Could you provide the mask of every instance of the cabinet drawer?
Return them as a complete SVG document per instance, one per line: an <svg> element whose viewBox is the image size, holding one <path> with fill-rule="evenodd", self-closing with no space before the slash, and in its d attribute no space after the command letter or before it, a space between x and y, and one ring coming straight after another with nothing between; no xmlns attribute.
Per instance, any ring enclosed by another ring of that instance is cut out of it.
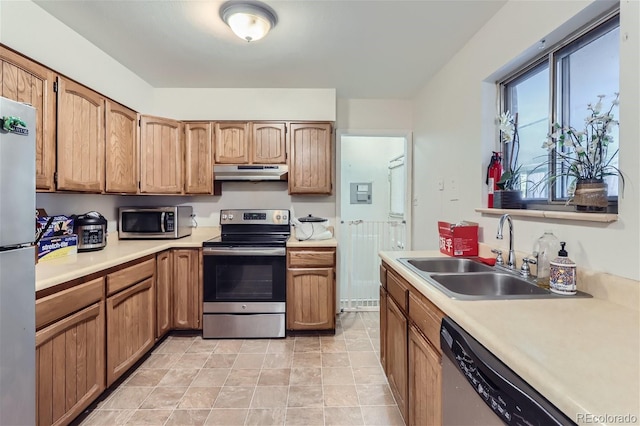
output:
<svg viewBox="0 0 640 426"><path fill-rule="evenodd" d="M409 319L414 322L418 328L427 338L431 342L432 346L440 352L440 331L441 321L444 315L439 309L428 300L409 291Z"/></svg>
<svg viewBox="0 0 640 426"><path fill-rule="evenodd" d="M333 267L335 264L335 249L325 250L293 250L291 249L287 251L288 261L288 267L294 268L299 267Z"/></svg>
<svg viewBox="0 0 640 426"><path fill-rule="evenodd" d="M37 300L35 305L36 315L36 329L39 329L48 324L52 323L96 302L102 300L104 293L104 279L103 277L84 283Z"/></svg>
<svg viewBox="0 0 640 426"><path fill-rule="evenodd" d="M387 290L388 294L392 297L399 307L405 312L407 312L407 299L408 285L401 279L393 274L389 272L387 275Z"/></svg>
<svg viewBox="0 0 640 426"><path fill-rule="evenodd" d="M121 290L139 282L153 275L155 271L155 259L151 259L140 263L110 274L107 277L107 297Z"/></svg>

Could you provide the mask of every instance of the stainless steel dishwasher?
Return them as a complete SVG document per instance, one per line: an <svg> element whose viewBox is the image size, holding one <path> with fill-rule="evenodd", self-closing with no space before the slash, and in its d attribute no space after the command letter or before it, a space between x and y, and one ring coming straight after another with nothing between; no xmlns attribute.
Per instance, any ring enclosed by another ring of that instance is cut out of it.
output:
<svg viewBox="0 0 640 426"><path fill-rule="evenodd" d="M486 426L497 425L576 425L572 421L453 321L449 318L444 318L441 324L440 337L443 354L442 361L442 391L443 425L455 426L476 425Z"/></svg>

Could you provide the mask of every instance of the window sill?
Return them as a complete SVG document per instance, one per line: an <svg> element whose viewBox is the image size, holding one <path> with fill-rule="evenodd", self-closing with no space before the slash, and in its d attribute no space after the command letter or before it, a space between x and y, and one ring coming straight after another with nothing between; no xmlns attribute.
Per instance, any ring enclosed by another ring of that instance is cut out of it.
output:
<svg viewBox="0 0 640 426"><path fill-rule="evenodd" d="M591 222L610 223L618 220L618 215L614 213L589 213L567 212L560 211L538 210L503 209L484 208L476 208L475 211L487 215L497 215L508 214L513 217L523 217L568 220Z"/></svg>

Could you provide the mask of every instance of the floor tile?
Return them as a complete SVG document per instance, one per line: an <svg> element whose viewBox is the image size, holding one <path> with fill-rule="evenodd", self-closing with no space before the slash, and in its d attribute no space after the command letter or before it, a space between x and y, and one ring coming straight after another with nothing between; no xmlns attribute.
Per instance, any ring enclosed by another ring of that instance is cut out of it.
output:
<svg viewBox="0 0 640 426"><path fill-rule="evenodd" d="M249 408L255 388L255 386L236 387L228 386L223 386L214 404L214 408Z"/></svg>
<svg viewBox="0 0 640 426"><path fill-rule="evenodd" d="M181 354L171 353L166 354L164 353L152 353L143 363L140 368L143 369L149 368L166 369L171 368L179 358L180 358Z"/></svg>
<svg viewBox="0 0 640 426"><path fill-rule="evenodd" d="M137 409L147 397L152 392L154 388L150 387L120 387L102 407L104 409Z"/></svg>
<svg viewBox="0 0 640 426"><path fill-rule="evenodd" d="M265 408L263 409L250 409L246 420L245 425L266 426L279 426L284 425L286 413L286 408Z"/></svg>
<svg viewBox="0 0 640 426"><path fill-rule="evenodd" d="M404 422L397 406L370 406L362 409L364 424L368 426L404 426Z"/></svg>
<svg viewBox="0 0 640 426"><path fill-rule="evenodd" d="M220 391L221 387L189 387L186 391L178 405L177 408L182 409L208 409L212 408L217 397Z"/></svg>
<svg viewBox="0 0 640 426"><path fill-rule="evenodd" d="M260 369L232 369L230 372L224 385L227 386L256 386L257 384L260 373Z"/></svg>
<svg viewBox="0 0 640 426"><path fill-rule="evenodd" d="M210 339L204 339L198 336L195 339L191 346L187 349L186 353L205 353L210 354L215 348L220 340Z"/></svg>
<svg viewBox="0 0 640 426"><path fill-rule="evenodd" d="M237 357L233 366L234 369L258 369L262 368L265 357L265 354L260 354L248 353L250 354L239 353Z"/></svg>
<svg viewBox="0 0 640 426"><path fill-rule="evenodd" d="M317 352L318 353L310 352L294 352L293 356L293 360L292 367L321 367L321 353Z"/></svg>
<svg viewBox="0 0 640 426"><path fill-rule="evenodd" d="M165 424L165 426L200 426L204 425L209 415L210 410L184 410L178 409L173 411L171 415Z"/></svg>
<svg viewBox="0 0 640 426"><path fill-rule="evenodd" d="M163 425L170 416L173 411L168 409L157 410L136 410L129 419L125 425L147 425L152 426Z"/></svg>
<svg viewBox="0 0 640 426"><path fill-rule="evenodd" d="M269 408L286 407L288 398L289 390L289 386L258 386L255 390L250 407L253 408Z"/></svg>
<svg viewBox="0 0 640 426"><path fill-rule="evenodd" d="M174 340L170 339L166 339L155 351L154 349L154 353L162 353L166 354L171 353L175 353L184 354L191 345L193 343L192 340L182 339L178 339Z"/></svg>
<svg viewBox="0 0 640 426"><path fill-rule="evenodd" d="M324 412L322 408L287 408L285 421L285 425L290 426L324 426Z"/></svg>
<svg viewBox="0 0 640 426"><path fill-rule="evenodd" d="M172 369L167 372L160 381L157 386L168 387L178 386L179 387L185 387L190 385L193 381L200 371L199 369L192 369L179 368L175 369Z"/></svg>
<svg viewBox="0 0 640 426"><path fill-rule="evenodd" d="M290 339L273 339L269 341L269 344L267 349L267 353L282 353L293 352L294 346L294 340Z"/></svg>
<svg viewBox="0 0 640 426"><path fill-rule="evenodd" d="M209 357L210 353L184 353L174 366L174 368L202 368Z"/></svg>
<svg viewBox="0 0 640 426"><path fill-rule="evenodd" d="M322 361L322 368L329 367L349 367L351 366L349 353L345 352L339 353L323 353L321 357Z"/></svg>
<svg viewBox="0 0 640 426"><path fill-rule="evenodd" d="M348 352L355 351L373 351L373 347L369 338L361 338L363 339L346 340L346 347Z"/></svg>
<svg viewBox="0 0 640 426"><path fill-rule="evenodd" d="M371 351L355 351L349 352L349 356L350 362L352 367L376 367L380 365L379 359L375 352Z"/></svg>
<svg viewBox="0 0 640 426"><path fill-rule="evenodd" d="M351 407L324 407L324 418L326 426L339 426L364 425L363 417L359 406L355 406Z"/></svg>
<svg viewBox="0 0 640 426"><path fill-rule="evenodd" d="M313 336L315 337L310 337L296 338L294 346L294 352L320 352L320 340L318 336Z"/></svg>
<svg viewBox="0 0 640 426"><path fill-rule="evenodd" d="M219 409L215 408L211 410L211 411L204 425L211 426L240 426L245 424L245 420L247 417L248 409Z"/></svg>
<svg viewBox="0 0 640 426"><path fill-rule="evenodd" d="M322 368L292 368L290 376L290 385L305 386L311 386L313 385L318 386L322 385Z"/></svg>
<svg viewBox="0 0 640 426"><path fill-rule="evenodd" d="M223 368L203 368L196 377L191 384L191 386L202 387L216 387L223 386L231 370Z"/></svg>
<svg viewBox="0 0 640 426"><path fill-rule="evenodd" d="M356 384L383 384L388 382L381 367L352 367L354 377Z"/></svg>
<svg viewBox="0 0 640 426"><path fill-rule="evenodd" d="M354 375L352 369L348 367L344 368L322 368L322 385L355 385Z"/></svg>
<svg viewBox="0 0 640 426"><path fill-rule="evenodd" d="M265 369L260 372L260 375L258 381L258 386L288 386L290 383L290 379L291 369Z"/></svg>
<svg viewBox="0 0 640 426"><path fill-rule="evenodd" d="M346 341L341 338L333 340L321 340L321 352L326 353L341 353L347 351L346 345Z"/></svg>
<svg viewBox="0 0 640 426"><path fill-rule="evenodd" d="M269 353L265 355L265 357L262 368L265 369L270 369L274 368L278 369L285 368L289 368L292 366L293 356L293 352L277 353Z"/></svg>
<svg viewBox="0 0 640 426"><path fill-rule="evenodd" d="M243 340L220 340L216 346L213 351L213 353L217 353L224 354L224 353L231 354L238 354L243 344Z"/></svg>
<svg viewBox="0 0 640 426"><path fill-rule="evenodd" d="M371 384L369 385L357 385L356 387L359 400L361 406L369 406L373 405L377 406L388 405L396 405L396 403L389 387L387 384Z"/></svg>
<svg viewBox="0 0 640 426"><path fill-rule="evenodd" d="M289 390L287 407L323 407L323 390L321 386L290 386Z"/></svg>
<svg viewBox="0 0 640 426"><path fill-rule="evenodd" d="M96 410L92 413L80 423L80 426L96 426L100 425L109 426L118 426L125 425L128 420L134 412L136 410L127 409L125 410Z"/></svg>
<svg viewBox="0 0 640 426"><path fill-rule="evenodd" d="M187 388L185 387L159 387L154 389L141 405L140 409L174 409L185 393Z"/></svg>
<svg viewBox="0 0 640 426"><path fill-rule="evenodd" d="M354 406L358 405L358 394L355 385L323 385L324 401L324 406Z"/></svg>
<svg viewBox="0 0 640 426"><path fill-rule="evenodd" d="M236 358L237 358L237 354L216 354L214 353L209 356L203 367L206 368L231 368L235 362Z"/></svg>
<svg viewBox="0 0 640 426"><path fill-rule="evenodd" d="M132 386L155 387L170 370L166 369L140 369L136 371L124 385L125 387Z"/></svg>
<svg viewBox="0 0 640 426"><path fill-rule="evenodd" d="M242 345L239 351L240 354L259 353L263 354L267 352L267 349L269 345L269 340L263 339L257 339L253 340L245 340Z"/></svg>

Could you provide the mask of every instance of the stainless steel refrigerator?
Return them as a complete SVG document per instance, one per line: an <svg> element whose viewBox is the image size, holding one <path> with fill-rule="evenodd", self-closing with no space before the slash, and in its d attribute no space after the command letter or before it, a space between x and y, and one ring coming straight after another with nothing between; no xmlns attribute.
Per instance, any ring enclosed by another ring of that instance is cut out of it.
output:
<svg viewBox="0 0 640 426"><path fill-rule="evenodd" d="M33 243L35 232L35 150L36 118L35 109L30 106L0 97L0 184L0 425L22 426L35 424L35 258Z"/></svg>

